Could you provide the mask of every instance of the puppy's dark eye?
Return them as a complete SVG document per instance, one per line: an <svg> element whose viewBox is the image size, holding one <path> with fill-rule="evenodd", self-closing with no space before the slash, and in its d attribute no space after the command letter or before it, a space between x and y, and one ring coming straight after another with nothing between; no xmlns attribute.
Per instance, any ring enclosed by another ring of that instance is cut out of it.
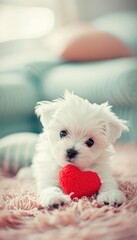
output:
<svg viewBox="0 0 137 240"><path fill-rule="evenodd" d="M63 138L67 136L68 134L68 132L64 130L63 129L60 133L60 138Z"/></svg>
<svg viewBox="0 0 137 240"><path fill-rule="evenodd" d="M89 147L89 148L93 146L94 144L94 140L90 138L84 143Z"/></svg>

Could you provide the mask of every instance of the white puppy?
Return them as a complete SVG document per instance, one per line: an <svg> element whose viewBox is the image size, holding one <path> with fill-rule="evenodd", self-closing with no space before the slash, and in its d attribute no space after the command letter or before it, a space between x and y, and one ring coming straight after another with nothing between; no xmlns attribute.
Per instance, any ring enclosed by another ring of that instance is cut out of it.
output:
<svg viewBox="0 0 137 240"><path fill-rule="evenodd" d="M70 202L70 197L64 194L59 185L58 176L60 169L67 164L73 164L83 170L90 170L98 173L101 179L102 184L97 197L97 201L113 204L122 204L125 199L124 195L118 188L117 182L112 175L110 164L111 158L114 152L113 145L117 139L121 136L122 131L128 130L124 121L117 118L115 114L111 112L111 108L106 102L100 105L96 104L92 104L85 100L67 91L66 90L64 98L51 102L46 101L38 103L36 109L36 113L40 118L43 128L43 133L40 135L36 154L33 161L33 169L36 180L40 203L46 207L57 207L62 204Z"/></svg>

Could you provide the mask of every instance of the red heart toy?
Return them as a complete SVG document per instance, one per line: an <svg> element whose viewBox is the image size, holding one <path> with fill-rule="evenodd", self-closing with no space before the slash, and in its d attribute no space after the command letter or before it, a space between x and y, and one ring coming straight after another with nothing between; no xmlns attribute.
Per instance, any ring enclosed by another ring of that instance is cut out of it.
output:
<svg viewBox="0 0 137 240"><path fill-rule="evenodd" d="M89 197L98 192L99 189L101 185L101 182L99 177L97 174L97 173L90 171L81 171L80 169L73 165L69 164L70 165L67 165L63 168L61 170L59 174L59 181L62 188L65 194L68 194L72 193L71 198L71 199L76 198L74 197L81 198L82 196L86 196Z"/></svg>

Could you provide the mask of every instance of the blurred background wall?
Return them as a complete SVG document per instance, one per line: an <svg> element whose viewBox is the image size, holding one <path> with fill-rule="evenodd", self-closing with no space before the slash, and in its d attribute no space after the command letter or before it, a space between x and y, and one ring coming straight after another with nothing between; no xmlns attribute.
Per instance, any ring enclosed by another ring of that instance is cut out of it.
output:
<svg viewBox="0 0 137 240"><path fill-rule="evenodd" d="M102 1L98 0L94 1L95 0L77 0L78 6L79 6L79 10L80 18L83 20L90 20L101 15L103 15L111 12L122 11L130 11L137 10L137 0L100 0Z"/></svg>

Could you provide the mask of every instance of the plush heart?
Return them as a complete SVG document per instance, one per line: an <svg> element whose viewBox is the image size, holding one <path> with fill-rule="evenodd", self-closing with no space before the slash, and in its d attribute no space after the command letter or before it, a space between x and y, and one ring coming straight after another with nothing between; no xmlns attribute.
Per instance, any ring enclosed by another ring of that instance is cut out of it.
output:
<svg viewBox="0 0 137 240"><path fill-rule="evenodd" d="M74 197L81 198L82 196L86 196L89 197L98 192L101 185L101 182L99 177L97 174L97 173L90 171L81 171L80 169L73 165L69 164L70 165L67 165L63 168L61 170L59 174L59 181L62 188L65 194L71 194L71 199L76 198Z"/></svg>

